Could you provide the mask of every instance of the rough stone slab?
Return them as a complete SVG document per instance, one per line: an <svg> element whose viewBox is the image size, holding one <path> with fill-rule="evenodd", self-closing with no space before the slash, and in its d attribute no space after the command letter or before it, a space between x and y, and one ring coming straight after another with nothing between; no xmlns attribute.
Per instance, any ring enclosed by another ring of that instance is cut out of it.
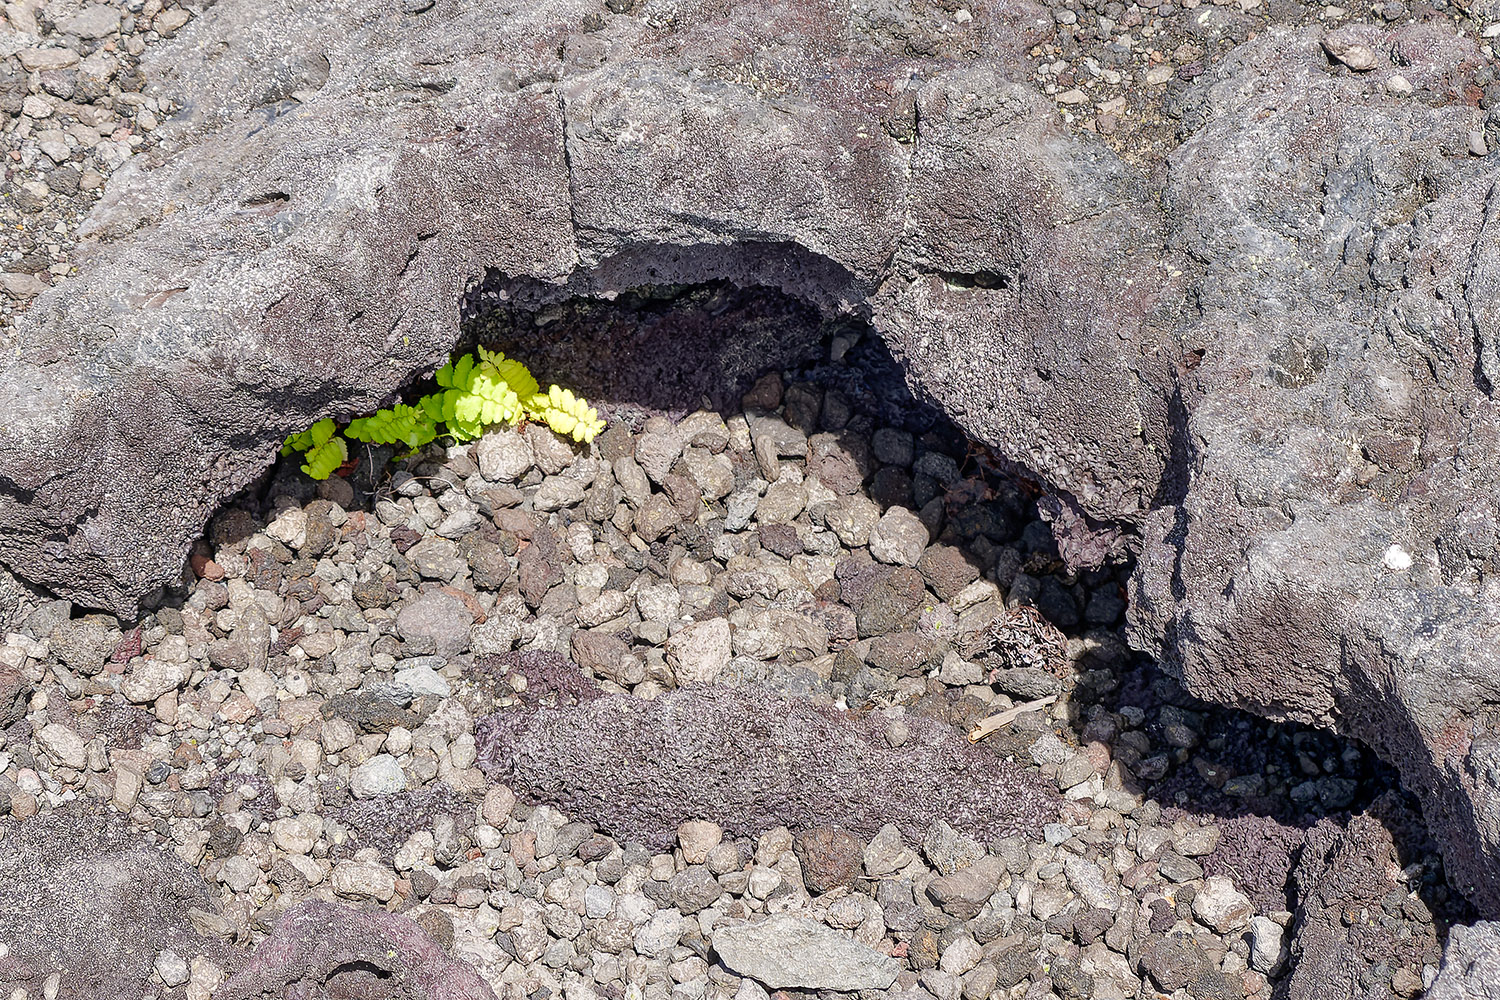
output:
<svg viewBox="0 0 1500 1000"><path fill-rule="evenodd" d="M770 988L830 989L844 991L889 989L901 969L901 963L811 919L784 913L756 921L726 921L715 926L711 944L725 966L734 972L760 981Z"/></svg>

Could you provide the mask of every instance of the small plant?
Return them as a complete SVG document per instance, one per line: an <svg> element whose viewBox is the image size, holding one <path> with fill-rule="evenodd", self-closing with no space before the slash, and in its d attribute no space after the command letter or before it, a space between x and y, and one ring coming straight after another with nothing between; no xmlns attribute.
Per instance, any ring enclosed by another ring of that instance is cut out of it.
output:
<svg viewBox="0 0 1500 1000"><path fill-rule="evenodd" d="M606 426L595 409L571 391L553 384L545 393L524 364L479 346L474 355L465 355L445 365L433 376L440 390L422 398L416 405L398 404L350 422L341 433L350 440L378 444L402 444L414 450L444 434L463 443L480 437L489 426L533 420L545 424L555 432L579 442L590 442ZM348 460L348 448L331 418L324 418L307 431L290 436L280 452L285 456L304 451L306 459L301 470L313 479L325 479Z"/></svg>

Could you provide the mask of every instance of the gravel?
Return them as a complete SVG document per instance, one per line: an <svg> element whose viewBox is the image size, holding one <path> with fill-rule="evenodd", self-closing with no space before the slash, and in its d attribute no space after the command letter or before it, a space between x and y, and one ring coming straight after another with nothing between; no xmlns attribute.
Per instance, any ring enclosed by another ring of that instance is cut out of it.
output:
<svg viewBox="0 0 1500 1000"><path fill-rule="evenodd" d="M838 357L760 379L744 408L618 423L592 447L572 447L540 427L492 432L471 446L422 448L370 494L341 480L312 484L289 464L208 527L189 584L138 625L46 606L0 645L0 808L13 824L89 802L198 873L217 899L204 931L254 948L297 904L375 904L408 917L445 953L470 965L496 990L615 996L640 983L646 996L753 997L772 989L867 989L946 999L1010 990L1069 998L1132 997L1184 989L1192 996L1271 997L1294 964L1292 858L1315 820L1340 829L1394 783L1358 745L1209 708L1127 650L1118 595L1128 564L1066 575L1026 491L969 463L969 443L933 416L898 428L834 395L851 370L892 364L870 340L849 346L845 330ZM1389 820L1403 847L1402 892L1380 916L1406 945L1377 975L1403 989L1436 977L1437 923L1464 916L1429 846ZM670 817L670 789L716 780L741 790L790 759L809 776L784 814L754 811L782 799L751 787L745 809L731 816L712 793ZM188 989L207 958L174 945L149 963L158 989ZM912 765L938 746L947 762L974 753L968 784ZM961 734L1002 711L1013 718L971 748ZM1003 831L979 821L1000 805L1026 814ZM879 483L909 482L903 502L881 502ZM497 759L497 732L526 753Z"/></svg>

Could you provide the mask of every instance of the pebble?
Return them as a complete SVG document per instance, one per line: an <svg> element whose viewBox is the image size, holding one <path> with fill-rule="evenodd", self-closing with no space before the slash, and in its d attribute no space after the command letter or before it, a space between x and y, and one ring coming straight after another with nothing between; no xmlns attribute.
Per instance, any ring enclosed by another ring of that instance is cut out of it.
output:
<svg viewBox="0 0 1500 1000"><path fill-rule="evenodd" d="M899 566L917 566L929 541L929 533L921 519L906 509L898 506L888 509L870 531L869 544L870 554L878 561Z"/></svg>
<svg viewBox="0 0 1500 1000"><path fill-rule="evenodd" d="M403 791L407 788L406 778L397 759L389 754L379 754L353 770L349 780L350 791L358 798L367 799Z"/></svg>

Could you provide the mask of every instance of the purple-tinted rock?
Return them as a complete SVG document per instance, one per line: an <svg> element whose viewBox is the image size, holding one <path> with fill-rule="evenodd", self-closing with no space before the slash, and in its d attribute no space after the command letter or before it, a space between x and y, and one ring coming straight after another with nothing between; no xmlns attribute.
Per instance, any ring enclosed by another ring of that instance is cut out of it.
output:
<svg viewBox="0 0 1500 1000"><path fill-rule="evenodd" d="M337 997L378 997L393 1000L495 1000L495 994L471 966L451 958L417 923L402 915L317 901L297 903L283 914L269 937L258 946L242 968L214 993L216 1000L312 1000Z"/></svg>
<svg viewBox="0 0 1500 1000"><path fill-rule="evenodd" d="M650 701L606 694L573 707L505 711L482 719L477 730L482 769L536 802L546 802L621 839L638 839L658 850L671 846L682 821L711 818L731 836L750 836L779 825L806 828L839 824L858 836L870 837L886 822L895 823L910 842L919 842L938 818L971 835L994 839L1021 830L1034 834L1058 812L1057 794L1037 777L997 758L988 748L973 746L944 724L919 716L907 716L908 738L899 749L888 746L883 716L860 716L763 691L705 686L665 693Z"/></svg>
<svg viewBox="0 0 1500 1000"><path fill-rule="evenodd" d="M809 892L822 894L835 888L852 886L862 876L864 843L840 827L826 826L802 831L793 839L793 850L801 866L804 884Z"/></svg>

